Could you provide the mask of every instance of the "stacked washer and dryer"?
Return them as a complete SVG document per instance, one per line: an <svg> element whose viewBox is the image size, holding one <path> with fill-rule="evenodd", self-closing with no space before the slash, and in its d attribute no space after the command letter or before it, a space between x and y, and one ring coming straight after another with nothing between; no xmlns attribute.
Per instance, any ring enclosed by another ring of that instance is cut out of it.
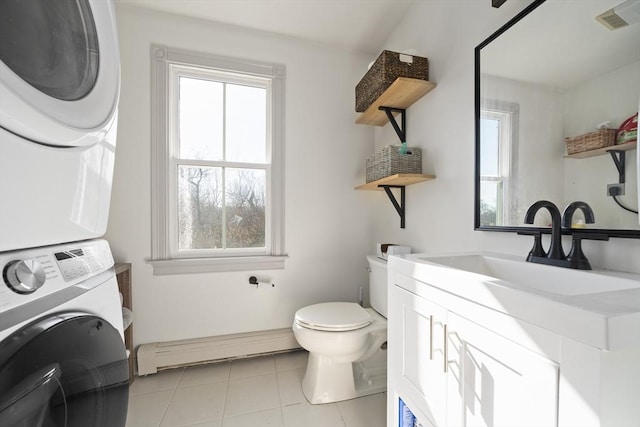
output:
<svg viewBox="0 0 640 427"><path fill-rule="evenodd" d="M119 294L113 266L114 262L108 243L99 239L106 232L115 154L117 111L120 86L119 53L114 7L111 0L0 0L0 425L4 427L76 426L89 427L121 427L125 425L128 399L128 371Z"/></svg>

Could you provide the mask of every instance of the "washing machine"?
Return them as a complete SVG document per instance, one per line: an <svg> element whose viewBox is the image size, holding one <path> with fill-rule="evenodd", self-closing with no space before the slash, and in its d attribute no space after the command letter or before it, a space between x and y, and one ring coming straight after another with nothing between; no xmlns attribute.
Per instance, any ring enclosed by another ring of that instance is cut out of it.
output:
<svg viewBox="0 0 640 427"><path fill-rule="evenodd" d="M107 242L103 240L92 240L82 242L18 251L0 253L0 379L0 427L125 427L128 399L128 360L124 344L122 312L111 252Z"/></svg>
<svg viewBox="0 0 640 427"><path fill-rule="evenodd" d="M1 0L0 5L0 202L0 252L18 249L96 238L105 234L108 217L115 151L117 124L117 109L120 87L120 62L114 5L111 0Z"/></svg>

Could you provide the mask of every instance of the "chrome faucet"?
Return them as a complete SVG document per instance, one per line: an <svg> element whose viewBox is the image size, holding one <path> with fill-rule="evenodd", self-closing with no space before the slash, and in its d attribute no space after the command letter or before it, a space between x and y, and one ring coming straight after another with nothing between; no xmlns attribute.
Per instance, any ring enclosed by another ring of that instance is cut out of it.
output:
<svg viewBox="0 0 640 427"><path fill-rule="evenodd" d="M526 261L546 264L559 265L562 264L555 261L565 261L565 255L562 247L561 234L561 217L560 212L556 205L549 201L545 200L540 200L530 206L525 215L524 223L529 224L533 224L535 216L538 210L545 207L551 215L552 225L552 231L551 242L548 253L541 252L540 240L536 238L536 244L533 249L529 254Z"/></svg>

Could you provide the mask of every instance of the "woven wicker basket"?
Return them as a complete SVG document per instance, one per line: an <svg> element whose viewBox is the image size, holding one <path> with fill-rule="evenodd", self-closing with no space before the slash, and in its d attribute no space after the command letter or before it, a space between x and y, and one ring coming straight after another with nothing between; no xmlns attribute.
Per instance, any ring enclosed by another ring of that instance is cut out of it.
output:
<svg viewBox="0 0 640 427"><path fill-rule="evenodd" d="M367 183L381 179L391 175L404 173L417 174L422 174L422 162L421 149L414 147L407 147L407 154L400 154L400 146L396 146L390 145L366 159L366 181Z"/></svg>
<svg viewBox="0 0 640 427"><path fill-rule="evenodd" d="M574 154L594 150L605 147L611 146L615 144L616 130L614 129L603 129L596 131L574 137L567 137L565 140L567 150L567 154Z"/></svg>
<svg viewBox="0 0 640 427"><path fill-rule="evenodd" d="M376 60L365 75L357 85L355 91L356 97L355 108L356 112L364 112L395 80L399 77L406 77L425 80L428 80L428 59L424 57L400 54L401 53L384 50ZM408 58L411 62L405 62Z"/></svg>

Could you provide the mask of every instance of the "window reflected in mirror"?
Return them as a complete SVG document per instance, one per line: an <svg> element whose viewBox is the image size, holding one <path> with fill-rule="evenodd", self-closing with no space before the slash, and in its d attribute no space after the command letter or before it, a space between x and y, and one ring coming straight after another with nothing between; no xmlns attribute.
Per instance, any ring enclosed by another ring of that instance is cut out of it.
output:
<svg viewBox="0 0 640 427"><path fill-rule="evenodd" d="M512 205L511 201L516 195L512 192L513 187L512 183L514 175L512 171L515 166L513 159L513 153L517 152L517 135L514 131L518 126L518 105L488 101L484 101L481 109L480 124L481 138L483 142L480 153L480 220L482 225L501 225L508 224Z"/></svg>

